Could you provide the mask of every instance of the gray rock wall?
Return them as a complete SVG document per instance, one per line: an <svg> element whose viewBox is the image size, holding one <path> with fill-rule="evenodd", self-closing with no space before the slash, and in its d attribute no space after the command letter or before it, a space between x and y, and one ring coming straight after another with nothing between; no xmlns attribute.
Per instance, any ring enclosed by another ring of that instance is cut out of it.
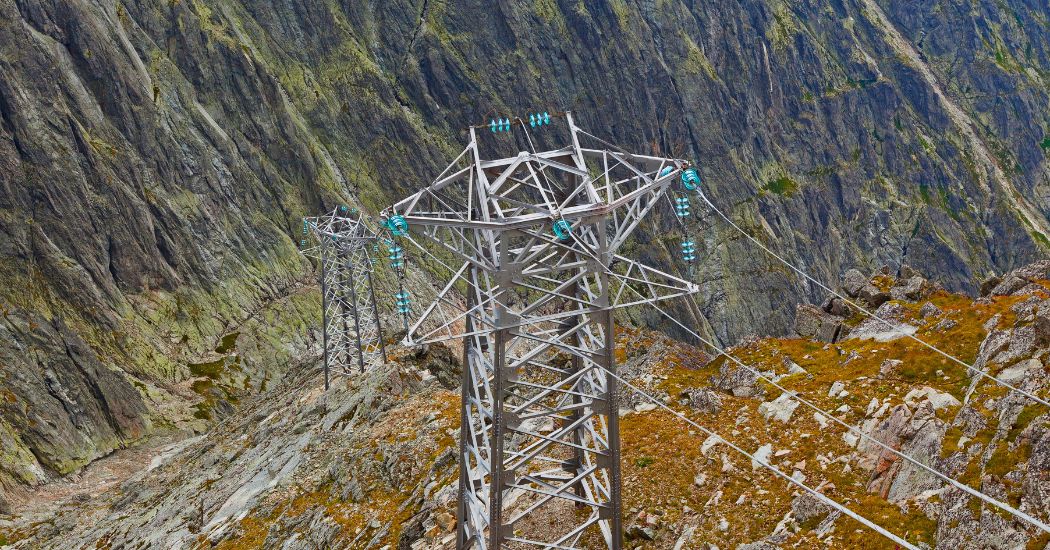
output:
<svg viewBox="0 0 1050 550"><path fill-rule="evenodd" d="M975 279L1046 255L1046 238L1038 236L1047 213L1047 161L1039 132L1047 126L1047 21L1037 2L980 2L969 12L930 3L851 1L617 2L326 2L314 0L101 3L89 0L0 0L0 301L5 313L0 347L18 358L0 363L0 387L7 391L0 438L16 442L0 454L0 485L35 481L73 469L147 430L145 389L191 376L187 366L210 353L220 337L310 276L296 250L298 218L356 198L373 210L429 180L457 151L464 127L497 112L573 108L583 126L626 147L696 158L711 198L760 239L828 282L849 268L910 263L954 289L973 289ZM788 331L796 303L822 295L709 216L696 237L703 243L701 308L720 339ZM670 219L655 219L628 253L666 264L677 250Z"/></svg>

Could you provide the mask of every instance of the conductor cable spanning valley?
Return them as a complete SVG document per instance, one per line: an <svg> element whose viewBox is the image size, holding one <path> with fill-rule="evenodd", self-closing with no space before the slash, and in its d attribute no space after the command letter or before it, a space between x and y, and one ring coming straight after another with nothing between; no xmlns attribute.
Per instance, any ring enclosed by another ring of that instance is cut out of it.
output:
<svg viewBox="0 0 1050 550"><path fill-rule="evenodd" d="M746 364L671 315L657 304L652 303L648 305L692 336L732 362L750 372L798 402L874 445L900 458L918 468L935 476L956 488L1012 515L1047 533L1050 533L1050 525L1010 505L962 483L923 463L870 435L863 430L840 419L792 390L786 388L754 367ZM633 292L637 293L636 289L626 285ZM685 299L692 300L692 296L686 296Z"/></svg>
<svg viewBox="0 0 1050 550"><path fill-rule="evenodd" d="M711 348L737 365L747 370L800 403L865 440L902 459L916 467L937 477L951 485L1036 527L1046 533L1050 533L1050 525L1012 506L964 484L919 461L872 436L863 430L842 420L803 397L796 392L788 389L763 374L757 369L744 363L717 345L690 329L654 303L654 308L665 317Z"/></svg>
<svg viewBox="0 0 1050 550"><path fill-rule="evenodd" d="M790 269L796 272L817 286L830 293L869 317L877 320L892 330L896 330L900 328L899 324L892 322L851 300L808 274L766 246L756 238L741 228L719 209L702 192L698 194L713 211L739 233ZM970 372L977 374L1049 408L1050 402L982 370L950 354L914 335L904 331L898 331L904 336L935 352L947 359L964 367Z"/></svg>
<svg viewBox="0 0 1050 550"><path fill-rule="evenodd" d="M784 472L771 464L722 437L718 434L668 406L661 400L642 390L616 373L605 369L605 373L647 400L691 426L714 438L762 467L767 469L779 477L798 487L824 504L855 520L904 548L911 550L919 550L916 546L852 510Z"/></svg>

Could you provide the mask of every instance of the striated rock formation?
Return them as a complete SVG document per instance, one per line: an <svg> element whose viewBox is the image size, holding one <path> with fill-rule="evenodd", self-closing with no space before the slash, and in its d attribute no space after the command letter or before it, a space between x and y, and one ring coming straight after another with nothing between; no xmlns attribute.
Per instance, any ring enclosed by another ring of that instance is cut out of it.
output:
<svg viewBox="0 0 1050 550"><path fill-rule="evenodd" d="M232 410L237 391L257 391L291 366L308 361L317 316L298 292L313 275L296 250L298 219L346 201L373 211L436 174L459 148L462 128L497 112L574 108L581 124L619 144L697 159L709 197L748 231L827 282L848 266L915 265L950 289L975 290L976 280L1046 255L1050 207L1045 108L1050 67L1044 6L1029 1L979 2L967 10L942 9L935 3L863 0L832 3L747 0L743 2L458 2L184 1L0 0L0 255L1 361L0 491L57 478L170 422L180 401L205 418ZM748 333L786 333L794 318L793 303L821 298L706 212L696 239L702 246L700 305L713 333L726 342ZM677 246L672 219L655 220L628 254L669 264ZM240 362L221 350L223 340L254 322L259 329ZM861 286L872 308L892 296ZM202 373L219 360L235 366L212 378ZM484 143L513 152L525 144ZM429 288L421 271L412 290ZM201 391L188 399L179 392L193 385Z"/></svg>
<svg viewBox="0 0 1050 550"><path fill-rule="evenodd" d="M624 327L619 334L616 351L625 377L718 434L710 437L657 408L623 399L622 428L625 526L633 547L664 549L709 543L724 548L826 547L830 548L893 547L729 448L726 441L745 448L786 473L917 544L931 547L1038 547L1045 538L1029 524L1014 520L873 442L872 438L915 460L1045 521L1050 519L1050 414L1042 407L907 339L847 338L833 344L798 338L760 338L731 350L732 355L788 390L769 393L769 382L726 360L652 332ZM448 549L454 545L458 393L454 387L455 360L448 349L435 345L426 350L397 350L394 364L338 384L325 393L317 376L299 372L243 405L240 415L223 420L212 431L155 459L152 465L105 494L66 502L48 517L29 516L14 524L0 523L0 535L17 549L149 545L167 547L201 543L218 548L292 547ZM1050 390L1050 350L1027 337L1039 305L1050 301L1047 266L1038 268L1037 284L1010 295L975 300L936 289L921 301L889 301L881 307L898 311L894 319L915 325L917 337L1044 398ZM790 397L794 392L867 436L862 437ZM545 528L544 520L515 527L525 534ZM530 495L515 493L507 500L528 507Z"/></svg>

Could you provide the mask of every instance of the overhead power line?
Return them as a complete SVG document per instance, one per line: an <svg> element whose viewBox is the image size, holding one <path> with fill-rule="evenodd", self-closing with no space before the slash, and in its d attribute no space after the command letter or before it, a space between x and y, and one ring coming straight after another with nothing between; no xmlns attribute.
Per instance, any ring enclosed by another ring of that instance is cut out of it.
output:
<svg viewBox="0 0 1050 550"><path fill-rule="evenodd" d="M793 399L852 432L861 438L902 459L918 468L935 476L953 486L1032 525L1045 532L1050 534L1050 525L1010 505L972 488L900 451L870 435L863 430L840 419L792 390L786 388L757 369L744 363L714 343L669 314L656 303L646 304L651 307L692 336L731 361L768 383ZM692 300L692 295L686 295L683 299Z"/></svg>
<svg viewBox="0 0 1050 550"><path fill-rule="evenodd" d="M801 275L808 280L870 317L879 321L892 329L898 329L899 325L882 317L841 294L808 274L766 246L753 236L741 228L719 209L702 192L698 194L714 212L742 235L789 268ZM954 362L964 367L968 370L1045 406L1050 407L1050 402L984 371L950 354L914 335L901 331L902 335Z"/></svg>
<svg viewBox="0 0 1050 550"><path fill-rule="evenodd" d="M846 515L883 536L910 550L918 550L918 547L850 509L789 475L772 465L724 438L718 434L668 406L655 397L650 395L614 372L607 371L607 374L657 406L665 410L686 423L710 436L716 437L719 441L785 480L797 486L824 504Z"/></svg>

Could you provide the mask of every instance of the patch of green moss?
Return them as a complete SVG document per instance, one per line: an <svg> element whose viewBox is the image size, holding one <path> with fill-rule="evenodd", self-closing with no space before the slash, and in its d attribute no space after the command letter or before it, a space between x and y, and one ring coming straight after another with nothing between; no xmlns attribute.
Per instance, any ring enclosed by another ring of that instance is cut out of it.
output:
<svg viewBox="0 0 1050 550"><path fill-rule="evenodd" d="M986 466L985 473L991 475L1001 477L1016 469L1019 464L1028 460L1031 453L1031 446L1028 444L1023 444L1014 449L1010 449L1010 445L1005 442L998 447L989 460Z"/></svg>
<svg viewBox="0 0 1050 550"><path fill-rule="evenodd" d="M922 198L923 202L927 204L931 204L932 200L928 185L922 182L919 187L919 191Z"/></svg>
<svg viewBox="0 0 1050 550"><path fill-rule="evenodd" d="M1041 414L1042 405L1029 405L1023 409L1019 414L1008 434L1006 440L1011 443L1015 442L1018 435L1036 418Z"/></svg>
<svg viewBox="0 0 1050 550"><path fill-rule="evenodd" d="M713 80L717 80L718 76L714 68L701 48L684 32L679 32L679 40L686 46L687 52L684 62L684 68L687 73L694 75L704 74L709 78Z"/></svg>
<svg viewBox="0 0 1050 550"><path fill-rule="evenodd" d="M831 165L820 165L808 171L807 170L807 175L816 178L827 177L833 175L835 172L835 166Z"/></svg>
<svg viewBox="0 0 1050 550"><path fill-rule="evenodd" d="M1006 173L1008 175L1023 173L1023 169L1017 160L1017 155L1012 152L1008 145L997 140L989 140L990 148L998 163Z"/></svg>
<svg viewBox="0 0 1050 550"><path fill-rule="evenodd" d="M235 348L237 340L241 333L237 332L233 332L222 337L219 345L215 350L216 353L227 354Z"/></svg>
<svg viewBox="0 0 1050 550"><path fill-rule="evenodd" d="M959 221L961 218L959 213L954 208L951 203L952 196L946 187L937 187L937 200L933 202L930 192L929 187L922 183L919 190L924 202L938 207L946 213L953 219Z"/></svg>
<svg viewBox="0 0 1050 550"><path fill-rule="evenodd" d="M222 358L215 361L193 364L189 364L188 366L192 375L198 377L202 376L212 379L217 379L222 373L226 364L226 358Z"/></svg>
<svg viewBox="0 0 1050 550"><path fill-rule="evenodd" d="M194 392L202 395L206 395L213 386L214 388L214 383L209 379L203 379L194 381L191 385L191 388Z"/></svg>
<svg viewBox="0 0 1050 550"><path fill-rule="evenodd" d="M947 429L942 442L941 457L943 458L947 458L954 452L962 450L958 444L963 434L962 427L952 426Z"/></svg>
<svg viewBox="0 0 1050 550"><path fill-rule="evenodd" d="M1024 71L1024 68L1003 45L996 44L994 55L996 65L1000 67L1003 71L1010 73L1020 73Z"/></svg>
<svg viewBox="0 0 1050 550"><path fill-rule="evenodd" d="M785 196L790 196L797 192L798 184L795 180L788 176L782 176L768 181L765 187L767 190L778 195Z"/></svg>
<svg viewBox="0 0 1050 550"><path fill-rule="evenodd" d="M932 143L923 136L919 135L918 137L920 144L926 153L931 156L935 154L935 149Z"/></svg>
<svg viewBox="0 0 1050 550"><path fill-rule="evenodd" d="M803 531L811 531L819 526L824 520L827 516L822 514L818 514L800 523L799 527Z"/></svg>
<svg viewBox="0 0 1050 550"><path fill-rule="evenodd" d="M1042 149L1046 152L1046 151L1050 151L1050 136L1046 136L1039 144Z"/></svg>
<svg viewBox="0 0 1050 550"><path fill-rule="evenodd" d="M773 21L765 33L767 39L772 44L774 51L782 51L787 49L796 35L800 32L800 26L792 12L790 4L785 2L777 2L772 8Z"/></svg>
<svg viewBox="0 0 1050 550"><path fill-rule="evenodd" d="M208 421L213 419L211 412L212 406L207 402L203 402L195 406L193 414L194 418Z"/></svg>
<svg viewBox="0 0 1050 550"><path fill-rule="evenodd" d="M217 403L223 400L231 404L236 405L239 401L238 396L232 388L222 385L218 385L210 379L204 379L194 380L190 388L204 399L195 405L193 415L196 419L207 420L212 420L214 416L213 412Z"/></svg>
<svg viewBox="0 0 1050 550"><path fill-rule="evenodd" d="M554 0L536 0L534 4L534 10L540 18L549 23L555 20L560 14L557 4Z"/></svg>
<svg viewBox="0 0 1050 550"><path fill-rule="evenodd" d="M624 29L628 28L631 20L629 8L627 4L622 0L610 0L609 5L613 10L617 17L620 27Z"/></svg>

